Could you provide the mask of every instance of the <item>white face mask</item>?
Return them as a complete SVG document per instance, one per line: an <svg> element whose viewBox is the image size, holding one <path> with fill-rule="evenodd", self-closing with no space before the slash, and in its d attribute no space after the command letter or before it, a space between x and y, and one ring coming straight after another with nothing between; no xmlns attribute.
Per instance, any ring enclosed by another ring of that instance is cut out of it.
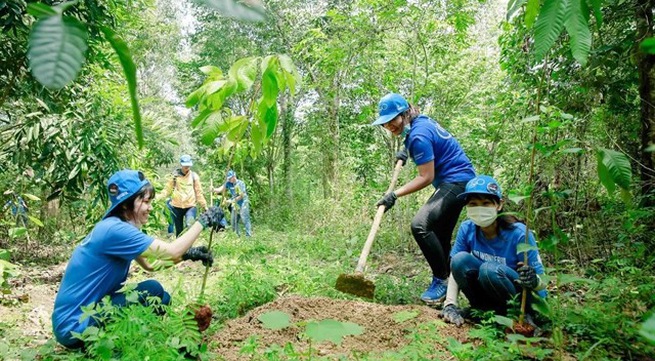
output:
<svg viewBox="0 0 655 361"><path fill-rule="evenodd" d="M492 224L496 220L497 216L497 211L495 207L476 206L478 207L466 207L467 211L467 217L473 221L477 225L481 227L486 227Z"/></svg>

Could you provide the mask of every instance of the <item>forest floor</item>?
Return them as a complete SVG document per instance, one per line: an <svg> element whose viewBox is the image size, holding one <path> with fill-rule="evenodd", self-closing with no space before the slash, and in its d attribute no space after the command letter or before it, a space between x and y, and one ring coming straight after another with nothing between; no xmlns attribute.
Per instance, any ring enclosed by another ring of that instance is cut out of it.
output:
<svg viewBox="0 0 655 361"><path fill-rule="evenodd" d="M256 337L257 346L264 350L276 345L283 347L290 344L296 352L306 353L313 347L312 354L329 358L357 354L381 353L400 350L411 342L411 336L421 325L432 324L437 327L441 338L453 338L467 343L470 326L458 328L447 325L440 320L437 310L423 305L386 305L355 300L339 300L326 297L305 297L297 295L284 295L250 311L241 317L228 320L212 332L206 334L210 351L226 360L237 360L244 359L242 348L249 338ZM3 334L5 340L13 340L11 347L36 348L53 338L50 319L57 290L65 267L64 263L48 267L33 267L10 281L11 294L2 296L0 304L0 319L5 328ZM308 338L303 337L302 326L312 321L318 321L330 318L342 322L354 322L365 329L361 335L345 337L341 345L326 341L312 345ZM261 314L274 310L284 312L291 316L291 326L280 330L266 329L257 318ZM182 273L196 274L199 270L192 265L177 265ZM444 346L434 343L435 351L443 357L448 353ZM393 317L404 314L408 317Z"/></svg>

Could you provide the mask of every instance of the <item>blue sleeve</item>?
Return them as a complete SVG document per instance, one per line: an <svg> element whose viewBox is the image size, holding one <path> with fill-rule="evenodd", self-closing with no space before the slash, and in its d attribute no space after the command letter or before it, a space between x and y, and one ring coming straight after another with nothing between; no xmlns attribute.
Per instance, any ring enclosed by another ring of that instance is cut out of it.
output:
<svg viewBox="0 0 655 361"><path fill-rule="evenodd" d="M432 144L428 137L421 134L417 134L412 140L409 145L410 154L413 160L416 165L421 165L429 162L434 160L435 156L433 150Z"/></svg>
<svg viewBox="0 0 655 361"><path fill-rule="evenodd" d="M459 228L453 248L451 250L450 256L452 257L460 252L464 252L471 253L471 248L470 246L471 242L470 237L470 233L467 226L467 223L462 223Z"/></svg>
<svg viewBox="0 0 655 361"><path fill-rule="evenodd" d="M245 194L246 192L246 187L245 182L241 181L238 185L241 191L241 194Z"/></svg>
<svg viewBox="0 0 655 361"><path fill-rule="evenodd" d="M134 226L126 222L117 222L107 229L106 239L104 239L103 250L105 254L115 256L127 260L133 260L146 251L155 238L147 235Z"/></svg>

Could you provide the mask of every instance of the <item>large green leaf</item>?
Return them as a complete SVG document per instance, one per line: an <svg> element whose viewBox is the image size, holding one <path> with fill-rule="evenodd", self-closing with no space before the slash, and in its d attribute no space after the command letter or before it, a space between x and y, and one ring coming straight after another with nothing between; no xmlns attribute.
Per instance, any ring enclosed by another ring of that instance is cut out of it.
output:
<svg viewBox="0 0 655 361"><path fill-rule="evenodd" d="M601 26L603 21L603 17L601 9L601 2L604 0L590 0L592 5L592 9L596 20L596 29L600 29Z"/></svg>
<svg viewBox="0 0 655 361"><path fill-rule="evenodd" d="M632 172L629 160L623 153L608 149L601 148L597 149L598 173L601 182L605 186L609 193L613 193L616 185L625 190L630 190L632 179Z"/></svg>
<svg viewBox="0 0 655 361"><path fill-rule="evenodd" d="M236 81L232 78L228 78L224 85L218 91L211 95L207 97L206 104L207 102L207 106L213 109L220 109L223 105L225 101L230 95L234 94L238 86Z"/></svg>
<svg viewBox="0 0 655 361"><path fill-rule="evenodd" d="M211 109L205 109L197 116L192 120L191 125L194 128L198 127L202 127L207 118L215 111Z"/></svg>
<svg viewBox="0 0 655 361"><path fill-rule="evenodd" d="M280 66L283 72L286 83L292 95L296 93L301 81L301 78L298 71L291 58L284 54L279 56L279 60Z"/></svg>
<svg viewBox="0 0 655 361"><path fill-rule="evenodd" d="M587 12L581 4L587 0L568 0L569 5L568 7L567 18L565 22L565 27L570 37L570 45L573 56L582 66L586 65L588 56L591 49L591 34L586 16Z"/></svg>
<svg viewBox="0 0 655 361"><path fill-rule="evenodd" d="M528 0L510 0L508 3L507 8L506 21L511 21L515 14L520 10L522 6Z"/></svg>
<svg viewBox="0 0 655 361"><path fill-rule="evenodd" d="M286 328L290 325L291 316L287 313L275 310L261 314L256 318L262 323L265 328L273 330L278 330Z"/></svg>
<svg viewBox="0 0 655 361"><path fill-rule="evenodd" d="M538 251L538 247L535 245L527 244L523 242L517 245L517 249L516 253L519 254L530 251Z"/></svg>
<svg viewBox="0 0 655 361"><path fill-rule="evenodd" d="M411 310L405 310L403 311L397 312L392 315L393 320L397 323L402 323L408 320L415 318L419 315L419 312L414 310L410 311Z"/></svg>
<svg viewBox="0 0 655 361"><path fill-rule="evenodd" d="M330 341L336 344L341 344L343 337L350 335L358 335L364 332L364 328L354 323L348 322L343 323L332 319L327 319L320 321L307 324L305 334L315 342Z"/></svg>
<svg viewBox="0 0 655 361"><path fill-rule="evenodd" d="M27 12L31 15L37 17L35 18L40 18L47 17L59 14L56 10L49 6L45 4L39 3L31 3L27 5Z"/></svg>
<svg viewBox="0 0 655 361"><path fill-rule="evenodd" d="M76 19L59 15L39 19L34 26L30 35L28 51L29 64L33 75L41 84L50 89L60 89L75 79L85 60L85 53L87 49L87 32L85 26Z"/></svg>
<svg viewBox="0 0 655 361"><path fill-rule="evenodd" d="M196 1L216 10L220 12L224 16L241 20L256 21L263 21L266 17L266 12L261 0L196 0Z"/></svg>
<svg viewBox="0 0 655 361"><path fill-rule="evenodd" d="M257 66L260 59L259 57L249 57L247 58L240 59L233 64L229 71L230 77L235 80L238 86L237 89L239 92L250 89L254 81L257 76Z"/></svg>
<svg viewBox="0 0 655 361"><path fill-rule="evenodd" d="M131 53L125 41L121 38L112 30L106 27L101 27L101 29L105 35L106 38L116 53L122 66L128 85L128 90L130 95L131 105L134 121L136 135L139 148L143 148L143 134L140 110L137 95L137 85L136 66L132 59Z"/></svg>
<svg viewBox="0 0 655 361"><path fill-rule="evenodd" d="M244 134L248 127L249 123L248 119L244 116L240 115L241 116L234 116L227 120L227 122L229 125L229 130L227 134L228 139L234 142L238 142L242 139Z"/></svg>
<svg viewBox="0 0 655 361"><path fill-rule="evenodd" d="M639 332L647 341L654 345L655 345L655 314L652 314L642 325L642 326Z"/></svg>
<svg viewBox="0 0 655 361"><path fill-rule="evenodd" d="M223 122L223 119L220 111L215 111L208 115L206 119L203 124L201 132L201 141L203 144L208 146L211 145L220 133L220 128Z"/></svg>
<svg viewBox="0 0 655 361"><path fill-rule="evenodd" d="M535 25L535 39L534 52L537 60L541 60L556 41L563 29L565 20L565 13L567 0L545 0L544 4L541 9Z"/></svg>
<svg viewBox="0 0 655 361"><path fill-rule="evenodd" d="M639 44L639 46L640 50L645 53L650 54L655 54L655 39L654 37L650 37L645 39Z"/></svg>
<svg viewBox="0 0 655 361"><path fill-rule="evenodd" d="M540 1L538 0L528 0L526 7L525 14L525 24L528 29L532 28L537 17L539 12L540 5Z"/></svg>
<svg viewBox="0 0 655 361"><path fill-rule="evenodd" d="M269 68L263 73L262 78L262 89L263 99L267 106L269 107L277 102L277 95L279 94L279 90L277 80L274 71Z"/></svg>

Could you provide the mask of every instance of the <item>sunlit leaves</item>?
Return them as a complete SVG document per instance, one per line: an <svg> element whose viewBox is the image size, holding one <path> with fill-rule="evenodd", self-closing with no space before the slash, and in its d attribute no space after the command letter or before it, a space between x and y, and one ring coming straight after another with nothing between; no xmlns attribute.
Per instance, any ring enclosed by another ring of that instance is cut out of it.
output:
<svg viewBox="0 0 655 361"><path fill-rule="evenodd" d="M241 20L254 21L263 21L266 17L266 13L263 4L260 0L196 0L196 1L216 10L223 16L229 17Z"/></svg>
<svg viewBox="0 0 655 361"><path fill-rule="evenodd" d="M85 53L87 49L87 32L83 24L71 17L64 17L60 14L39 19L33 27L30 37L28 52L29 64L33 74L38 81L46 87L52 89L60 89L75 79L85 60Z"/></svg>
<svg viewBox="0 0 655 361"><path fill-rule="evenodd" d="M201 129L201 139L203 143L209 145L217 138L222 136L223 155L234 146L239 146L246 136L251 135L248 143L250 155L255 158L274 133L278 122L278 112L277 104L278 96L288 87L292 94L296 91L300 78L297 70L290 58L285 55L271 55L264 58L256 57L248 57L239 60L232 65L226 76L217 68L212 66L206 66L200 69L208 75L202 86L191 93L186 100L187 107L197 107L200 113L192 122L192 127ZM226 101L231 95L249 92L254 89L253 97L258 96L257 101L251 101L250 114L230 116L220 122L210 121L213 115L222 111L232 114L232 110L224 106ZM260 83L255 88L254 85L259 79Z"/></svg>
<svg viewBox="0 0 655 361"><path fill-rule="evenodd" d="M521 8L526 2L526 0L510 0L508 3L507 8L506 19L507 21L511 21L511 20L517 12L521 10Z"/></svg>
<svg viewBox="0 0 655 361"><path fill-rule="evenodd" d="M256 57L247 57L239 60L233 64L229 71L230 77L236 81L237 85L237 91L242 91L250 89L254 82L257 75L257 66L259 59Z"/></svg>

